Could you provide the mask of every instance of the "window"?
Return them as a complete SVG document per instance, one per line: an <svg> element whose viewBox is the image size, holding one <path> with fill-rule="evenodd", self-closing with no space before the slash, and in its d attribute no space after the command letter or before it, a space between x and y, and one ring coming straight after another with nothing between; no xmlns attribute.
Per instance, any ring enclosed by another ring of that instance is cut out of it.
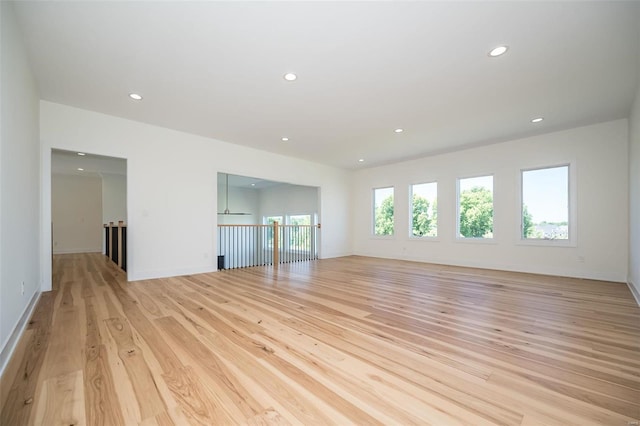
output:
<svg viewBox="0 0 640 426"><path fill-rule="evenodd" d="M288 221L290 225L311 225L311 215L290 215L292 216L288 216Z"/></svg>
<svg viewBox="0 0 640 426"><path fill-rule="evenodd" d="M493 218L494 214L493 197L493 175L477 177L458 179L458 238L487 239L493 238Z"/></svg>
<svg viewBox="0 0 640 426"><path fill-rule="evenodd" d="M412 227L411 232L411 236L416 237L437 237L437 182L416 184L411 186L411 207L410 205Z"/></svg>
<svg viewBox="0 0 640 426"><path fill-rule="evenodd" d="M374 194L374 235L379 236L389 236L394 234L394 190L393 186L388 188L379 188L373 190Z"/></svg>
<svg viewBox="0 0 640 426"><path fill-rule="evenodd" d="M264 240L265 246L267 248L272 248L274 244L274 234L273 225L265 229L266 233ZM277 221L279 225L283 225L283 216L265 216L263 220L264 225L272 225Z"/></svg>
<svg viewBox="0 0 640 426"><path fill-rule="evenodd" d="M523 239L565 240L569 240L569 165L555 167L526 170L521 171L522 192L521 223L521 235Z"/></svg>
<svg viewBox="0 0 640 426"><path fill-rule="evenodd" d="M290 226L284 229L285 236L284 240L290 250L294 250L299 252L304 251L309 251L313 234L310 226L311 224L311 215L293 215L287 216L288 223Z"/></svg>
<svg viewBox="0 0 640 426"><path fill-rule="evenodd" d="M263 219L265 225L273 225L276 220L279 224L283 224L283 217L281 216L268 216Z"/></svg>

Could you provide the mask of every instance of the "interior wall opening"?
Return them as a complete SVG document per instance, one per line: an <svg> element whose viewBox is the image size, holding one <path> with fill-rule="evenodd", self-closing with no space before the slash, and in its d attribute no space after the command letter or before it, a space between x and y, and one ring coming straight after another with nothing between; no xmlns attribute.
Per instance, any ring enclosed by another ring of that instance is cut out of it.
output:
<svg viewBox="0 0 640 426"><path fill-rule="evenodd" d="M103 156L84 152L76 152L53 149L51 155L51 249L53 255L81 253L101 253L107 255L121 268L126 272L127 258L126 248L127 206L127 159Z"/></svg>
<svg viewBox="0 0 640 426"><path fill-rule="evenodd" d="M218 269L226 269L240 267L294 262L318 258L320 245L319 188L274 181L259 178L222 173L218 173L218 233L217 237Z"/></svg>

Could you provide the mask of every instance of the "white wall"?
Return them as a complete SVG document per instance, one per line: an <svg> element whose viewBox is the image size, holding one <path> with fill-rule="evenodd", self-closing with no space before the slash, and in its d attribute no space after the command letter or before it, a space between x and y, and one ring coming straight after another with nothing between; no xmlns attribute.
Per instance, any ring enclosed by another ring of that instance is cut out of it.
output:
<svg viewBox="0 0 640 426"><path fill-rule="evenodd" d="M263 216L271 216L301 214L313 214L319 212L318 199L318 187L305 186L282 183L274 186L258 189L230 186L228 202L230 211L250 213L252 215L238 216L232 215L226 216L218 215L218 224L261 224ZM223 173L218 178L218 207L220 212L224 211L226 203L225 193L226 189Z"/></svg>
<svg viewBox="0 0 640 426"><path fill-rule="evenodd" d="M438 263L621 281L625 281L628 257L628 127L626 119L451 153L356 172L353 189L354 207L353 221L355 254L423 261ZM551 247L523 245L519 243L519 177L521 169L559 164L572 161L576 165L577 203L577 247ZM494 242L459 241L455 239L456 217L456 178L494 173ZM438 180L438 206L439 236L437 241L414 240L408 237L409 217L408 190L409 184ZM372 187L395 186L395 237L387 239L371 237Z"/></svg>
<svg viewBox="0 0 640 426"><path fill-rule="evenodd" d="M349 223L350 213L349 172L340 169L269 153L198 136L53 103L41 101L41 122L43 198L42 220L50 221L51 213L47 206L50 175L51 148L88 152L127 159L128 257L128 276L130 280L212 271L216 269L215 237L217 220L217 172L260 177L265 179L320 187L322 192L323 243L320 250L324 258L350 254ZM50 232L43 228L41 248L45 260L49 251ZM44 278L50 277L50 263L44 263ZM50 281L44 285L45 290L50 285Z"/></svg>
<svg viewBox="0 0 640 426"><path fill-rule="evenodd" d="M274 216L285 215L308 214L318 213L318 188L305 186L283 184L276 186L265 188L260 190L260 216Z"/></svg>
<svg viewBox="0 0 640 426"><path fill-rule="evenodd" d="M235 187L229 187L228 201L228 205L230 212L240 213L252 213L249 215L217 215L218 224L256 224L260 223L259 205L259 190L249 188ZM218 178L218 191L217 195L218 213L223 213L227 205L226 188L224 175Z"/></svg>
<svg viewBox="0 0 640 426"><path fill-rule="evenodd" d="M29 312L39 294L40 278L39 237L40 233L39 138L39 97L34 79L30 69L20 34L15 21L12 4L8 2L0 2L1 37L0 122L0 316L0 370L2 370L29 316ZM24 282L24 294L21 288ZM50 226L43 222L43 227Z"/></svg>
<svg viewBox="0 0 640 426"><path fill-rule="evenodd" d="M101 173L102 182L102 186L101 190L102 194L102 223L107 224L112 221L116 224L121 220L126 222L127 218L127 207L126 203L127 197L127 179L125 175L121 175L108 173Z"/></svg>
<svg viewBox="0 0 640 426"><path fill-rule="evenodd" d="M636 95L635 101L630 118L629 135L630 144L629 149L629 180L630 184L629 193L629 206L630 227L629 238L630 238L629 251L628 281L634 290L636 300L640 306L640 86Z"/></svg>
<svg viewBox="0 0 640 426"><path fill-rule="evenodd" d="M101 252L103 243L102 202L102 179L99 175L84 176L65 174L53 174L51 179L53 238L53 254L72 253Z"/></svg>

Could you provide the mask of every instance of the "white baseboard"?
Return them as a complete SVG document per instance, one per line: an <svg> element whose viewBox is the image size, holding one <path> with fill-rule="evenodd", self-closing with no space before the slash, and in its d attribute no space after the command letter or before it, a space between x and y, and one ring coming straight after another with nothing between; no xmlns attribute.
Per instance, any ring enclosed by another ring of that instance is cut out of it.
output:
<svg viewBox="0 0 640 426"><path fill-rule="evenodd" d="M8 362L13 354L19 341L23 334L36 306L41 294L41 291L36 291L27 305L22 315L16 324L12 332L2 348L0 352L0 377L3 374Z"/></svg>
<svg viewBox="0 0 640 426"><path fill-rule="evenodd" d="M188 275L192 275L215 272L217 269L212 265L210 266L197 266L189 268L159 270L127 271L127 275L128 281L135 281L171 277Z"/></svg>
<svg viewBox="0 0 640 426"><path fill-rule="evenodd" d="M627 280L627 284L638 306L640 306L640 290L638 290L639 287L635 285L631 279L630 278Z"/></svg>
<svg viewBox="0 0 640 426"><path fill-rule="evenodd" d="M53 254L66 254L87 253L99 253L104 250L100 248L77 248L75 249L71 249L57 250L57 249L53 251Z"/></svg>
<svg viewBox="0 0 640 426"><path fill-rule="evenodd" d="M465 267L536 274L563 277L605 281L621 283L625 283L627 279L626 270L624 275L615 273L603 273L595 271L585 271L571 268L540 266L536 266L517 264L505 264L498 262L476 261L468 259L456 259L441 257L428 257L406 255L396 256L392 256L375 252L364 251L360 251L353 254L362 256L401 260L426 263Z"/></svg>

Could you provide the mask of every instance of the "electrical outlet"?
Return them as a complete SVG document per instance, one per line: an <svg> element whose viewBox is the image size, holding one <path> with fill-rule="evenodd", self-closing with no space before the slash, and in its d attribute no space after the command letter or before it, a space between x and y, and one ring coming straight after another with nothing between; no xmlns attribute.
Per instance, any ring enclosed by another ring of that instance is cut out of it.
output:
<svg viewBox="0 0 640 426"><path fill-rule="evenodd" d="M21 284L21 294L24 295L25 291L25 285L24 280Z"/></svg>

